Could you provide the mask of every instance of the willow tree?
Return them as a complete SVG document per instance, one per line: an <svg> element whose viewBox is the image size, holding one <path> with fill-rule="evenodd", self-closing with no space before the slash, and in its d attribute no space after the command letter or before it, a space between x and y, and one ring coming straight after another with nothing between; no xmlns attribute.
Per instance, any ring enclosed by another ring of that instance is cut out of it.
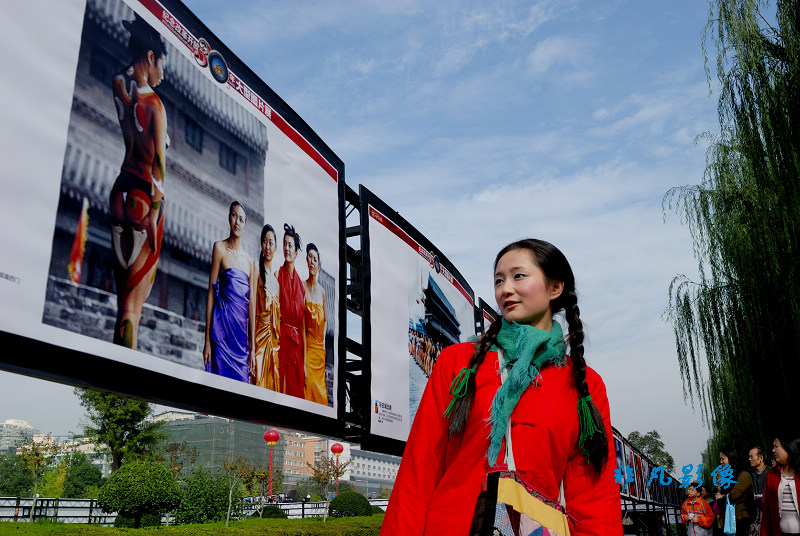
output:
<svg viewBox="0 0 800 536"><path fill-rule="evenodd" d="M800 379L800 163L800 71L798 67L800 8L797 0L778 1L776 5L764 0L713 0L702 46L708 64L710 44L716 49L716 74L719 80L719 134L711 135L704 178L700 184L671 189L664 198L665 208L677 210L690 232L700 273L697 281L678 275L670 284L668 312L674 331L685 396L698 401L712 432L711 453L725 442L745 452L757 443L768 444L793 416L797 398L796 380Z"/></svg>

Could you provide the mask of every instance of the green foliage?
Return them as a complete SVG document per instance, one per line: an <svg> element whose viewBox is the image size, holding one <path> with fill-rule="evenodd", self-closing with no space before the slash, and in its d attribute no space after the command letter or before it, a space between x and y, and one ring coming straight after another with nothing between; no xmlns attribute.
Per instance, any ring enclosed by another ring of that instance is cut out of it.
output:
<svg viewBox="0 0 800 536"><path fill-rule="evenodd" d="M629 434L627 438L633 446L643 453L658 466L664 465L668 474L674 471L674 458L665 450L665 446L659 434L655 429L643 435L635 430Z"/></svg>
<svg viewBox="0 0 800 536"><path fill-rule="evenodd" d="M181 499L180 489L175 479L167 469L158 463L141 460L125 463L120 469L111 476L101 489L98 497L100 506L107 512L116 511L123 516L133 518L135 527L139 527L143 515L148 514L160 514L178 506Z"/></svg>
<svg viewBox="0 0 800 536"><path fill-rule="evenodd" d="M380 514L384 514L386 512L379 506L375 505L371 505L371 509L372 515Z"/></svg>
<svg viewBox="0 0 800 536"><path fill-rule="evenodd" d="M84 435L98 445L104 445L109 449L112 459L112 473L118 469L126 457L134 458L147 454L152 454L165 438L164 423L147 420L152 412L152 406L146 402L107 393L76 388L75 393L80 399L80 403L86 410L90 424L84 428Z"/></svg>
<svg viewBox="0 0 800 536"><path fill-rule="evenodd" d="M68 459L62 497L73 498L91 498L92 493L96 499L97 489L102 482L102 477L100 469L91 463L86 455L80 452L74 452Z"/></svg>
<svg viewBox="0 0 800 536"><path fill-rule="evenodd" d="M698 282L679 275L670 283L668 315L673 325L685 397L698 402L713 434L708 450L711 457L726 443L745 453L755 444L768 445L783 426L787 411L796 405L791 383L800 375L800 237L800 173L800 41L798 0L776 2L745 0L713 0L705 36L717 48L716 73L720 83L719 115L720 133L710 139L705 176L701 184L672 189L664 199L665 207L678 211L689 228L700 273Z"/></svg>
<svg viewBox="0 0 800 536"><path fill-rule="evenodd" d="M383 518L382 514L370 517L340 518L331 519L325 524L320 518L292 519L248 519L237 522L235 527L226 528L223 523L199 525L183 525L139 528L134 531L136 536L307 536L378 536ZM0 536L18 536L22 532L27 536L120 536L133 534L130 529L78 524L49 524L28 523L24 524L8 522L0 524Z"/></svg>
<svg viewBox="0 0 800 536"><path fill-rule="evenodd" d="M238 517L240 513L235 510L241 508L240 502L241 496L241 490L245 483L250 479L253 472L253 468L249 460L241 456L237 456L235 459L224 462L218 476L225 483L228 493L228 499L226 521L226 528L230 519Z"/></svg>
<svg viewBox="0 0 800 536"><path fill-rule="evenodd" d="M175 512L177 523L195 523L200 524L223 520L227 513L228 490L222 478L214 477L208 470L198 467L193 470L191 475L186 479L180 503Z"/></svg>
<svg viewBox="0 0 800 536"><path fill-rule="evenodd" d="M390 497L391 490L381 485L380 488L379 492L375 498L380 499L389 499Z"/></svg>
<svg viewBox="0 0 800 536"><path fill-rule="evenodd" d="M329 510L331 517L343 517L372 516L372 509L370 504L366 497L355 491L346 491L341 493L331 500Z"/></svg>
<svg viewBox="0 0 800 536"><path fill-rule="evenodd" d="M25 464L21 457L14 454L7 454L5 455L0 455L0 496L12 496L16 497L28 495L33 485L33 478L31 474L25 470Z"/></svg>
<svg viewBox="0 0 800 536"><path fill-rule="evenodd" d="M43 475L38 492L41 497L54 498L61 498L63 496L64 487L67 471L67 466L65 462L58 465L50 466Z"/></svg>
<svg viewBox="0 0 800 536"><path fill-rule="evenodd" d="M132 517L128 517L123 515L118 514L115 519L114 527L123 528L155 527L161 526L162 515L154 513L145 513L141 518L139 527L136 526L136 519Z"/></svg>
<svg viewBox="0 0 800 536"><path fill-rule="evenodd" d="M251 517L261 517L267 519L285 519L289 517L282 509L277 506L273 505L268 505L263 508L263 512L261 516L259 516L259 512L254 512Z"/></svg>

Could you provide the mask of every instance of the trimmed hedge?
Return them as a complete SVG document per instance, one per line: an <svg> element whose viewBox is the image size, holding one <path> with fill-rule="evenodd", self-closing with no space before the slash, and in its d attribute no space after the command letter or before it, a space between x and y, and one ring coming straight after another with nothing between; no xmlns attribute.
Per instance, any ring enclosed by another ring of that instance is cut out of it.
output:
<svg viewBox="0 0 800 536"><path fill-rule="evenodd" d="M372 508L367 498L358 492L352 491L340 492L331 502L329 508L329 515L332 517L345 517L368 516L372 515Z"/></svg>
<svg viewBox="0 0 800 536"><path fill-rule="evenodd" d="M52 524L0 522L0 536L42 536L46 535L67 536L200 536L368 536L378 536L383 518L382 514L369 517L345 518L330 518L324 523L320 517L301 519L250 519L233 522L229 528L225 527L223 522L189 525L150 527L135 529L120 529L96 525L74 524Z"/></svg>

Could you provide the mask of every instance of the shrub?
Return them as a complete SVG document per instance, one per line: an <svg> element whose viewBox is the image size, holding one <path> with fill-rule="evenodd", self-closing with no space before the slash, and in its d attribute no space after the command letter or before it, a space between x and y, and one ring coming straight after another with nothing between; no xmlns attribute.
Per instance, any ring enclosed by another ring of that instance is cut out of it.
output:
<svg viewBox="0 0 800 536"><path fill-rule="evenodd" d="M384 514L385 512L386 511L379 506L375 505L371 505L371 510L373 515L376 514Z"/></svg>
<svg viewBox="0 0 800 536"><path fill-rule="evenodd" d="M354 491L345 491L336 496L331 502L329 508L329 516L335 517L372 516L372 511L371 506L366 497L359 493Z"/></svg>
<svg viewBox="0 0 800 536"><path fill-rule="evenodd" d="M98 501L103 510L107 512L115 511L125 517L134 519L134 527L138 528L141 524L142 517L147 514L158 514L160 524L160 514L176 507L180 502L181 493L180 488L172 474L164 467L158 463L141 460L126 463L112 475L100 490Z"/></svg>
<svg viewBox="0 0 800 536"><path fill-rule="evenodd" d="M262 515L260 516L257 510L252 513L250 517L255 518L264 517L262 518L279 519L287 519L288 517L286 513L279 507L274 505L266 505L263 509Z"/></svg>
<svg viewBox="0 0 800 536"><path fill-rule="evenodd" d="M149 527L160 526L162 518L161 514L152 513L148 513L141 516L140 527ZM121 514L118 514L114 523L114 527L121 528L135 528L135 518L125 516Z"/></svg>
<svg viewBox="0 0 800 536"><path fill-rule="evenodd" d="M175 513L177 522L183 524L194 523L198 524L224 520L227 512L228 492L226 485L219 477L214 478L208 470L198 466L186 480L180 504Z"/></svg>

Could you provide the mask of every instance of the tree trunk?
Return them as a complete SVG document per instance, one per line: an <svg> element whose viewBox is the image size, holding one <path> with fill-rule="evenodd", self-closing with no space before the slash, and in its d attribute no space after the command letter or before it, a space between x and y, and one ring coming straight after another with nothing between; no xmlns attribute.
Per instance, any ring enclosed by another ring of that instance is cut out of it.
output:
<svg viewBox="0 0 800 536"><path fill-rule="evenodd" d="M230 516L232 505L232 497L233 487L229 487L229 499L227 512L226 519L226 527L228 527Z"/></svg>

